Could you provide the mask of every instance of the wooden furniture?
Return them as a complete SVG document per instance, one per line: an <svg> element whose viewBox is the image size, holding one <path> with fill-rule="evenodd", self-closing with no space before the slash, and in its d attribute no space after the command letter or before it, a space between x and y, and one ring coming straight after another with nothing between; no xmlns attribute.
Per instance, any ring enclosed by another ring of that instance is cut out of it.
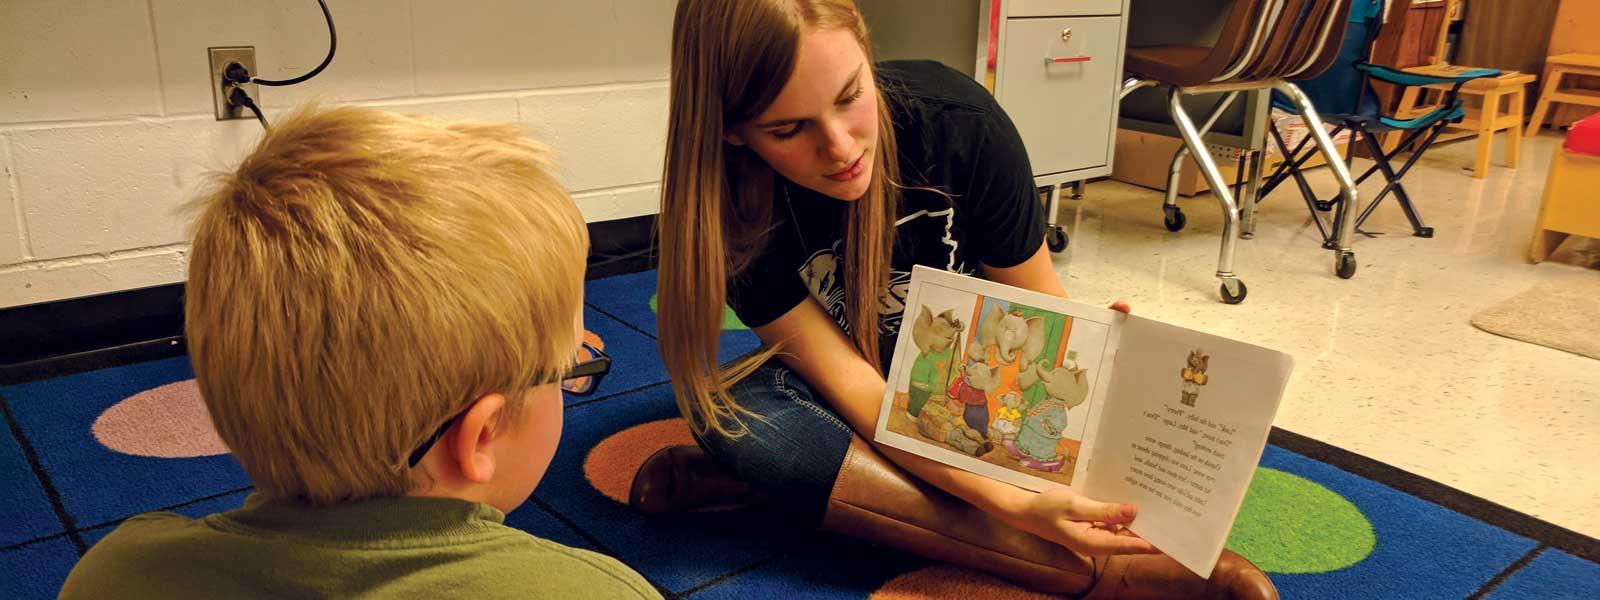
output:
<svg viewBox="0 0 1600 600"><path fill-rule="evenodd" d="M1551 56L1546 60L1544 83L1533 115L1528 125L1528 135L1536 135L1543 126L1551 104L1561 103L1595 107L1600 107L1600 91L1575 87L1563 87L1564 80L1568 77L1600 77L1600 54L1590 54L1571 53Z"/></svg>
<svg viewBox="0 0 1600 600"><path fill-rule="evenodd" d="M1532 74L1505 72L1499 77L1474 80L1461 87L1460 94L1481 97L1481 107L1475 111L1469 109L1467 117L1462 122L1451 126L1458 133L1442 135L1439 142L1474 135L1478 136L1476 157L1473 166L1474 177L1480 179L1486 177L1494 142L1494 133L1506 131L1508 140L1506 166L1515 169L1518 165L1523 135L1522 118L1526 110L1526 88L1536 80ZM1428 86L1404 88L1395 118L1405 119L1431 111L1436 106L1440 97L1452 87L1448 83ZM1471 67L1445 65L1405 68L1407 72L1437 76L1449 76L1471 70Z"/></svg>
<svg viewBox="0 0 1600 600"><path fill-rule="evenodd" d="M1388 23L1398 35L1390 42L1393 46L1381 44L1376 54L1387 54L1390 61L1379 63L1398 68L1404 68L1442 64L1447 61L1448 51L1447 41L1451 22L1461 19L1461 0L1414 0L1403 14L1391 10Z"/></svg>
<svg viewBox="0 0 1600 600"><path fill-rule="evenodd" d="M1600 55L1600 36L1596 32L1596 24L1600 22L1600 2L1593 0L1561 0L1558 7L1548 46L1540 58L1573 53ZM1566 126L1597 112L1596 107L1574 104L1556 105L1552 112L1551 124ZM1563 84L1576 88L1600 91L1600 78L1575 77Z"/></svg>
<svg viewBox="0 0 1600 600"><path fill-rule="evenodd" d="M1562 147L1557 149L1550 169L1538 219L1528 253L1528 260L1535 263L1542 261L1570 234L1600 239L1600 196L1593 191L1600 188L1600 114L1585 119L1573 125Z"/></svg>

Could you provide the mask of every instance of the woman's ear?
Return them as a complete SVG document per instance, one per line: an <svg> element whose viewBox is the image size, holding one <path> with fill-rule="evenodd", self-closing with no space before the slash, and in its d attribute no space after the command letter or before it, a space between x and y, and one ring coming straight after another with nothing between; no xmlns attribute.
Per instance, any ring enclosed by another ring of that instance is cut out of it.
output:
<svg viewBox="0 0 1600 600"><path fill-rule="evenodd" d="M474 402L460 418L448 443L450 459L456 463L462 477L473 483L489 483L493 478L496 466L493 445L503 432L501 424L506 405L506 398L497 392L485 395Z"/></svg>
<svg viewBox="0 0 1600 600"><path fill-rule="evenodd" d="M746 144L742 137L735 132L729 131L724 133L723 138L726 143L736 146L745 146Z"/></svg>

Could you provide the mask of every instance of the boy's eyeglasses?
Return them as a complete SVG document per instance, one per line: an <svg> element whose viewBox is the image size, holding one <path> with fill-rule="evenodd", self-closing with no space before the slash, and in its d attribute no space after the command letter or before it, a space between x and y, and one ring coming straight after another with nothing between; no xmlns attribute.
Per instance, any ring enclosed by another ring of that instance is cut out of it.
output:
<svg viewBox="0 0 1600 600"><path fill-rule="evenodd" d="M602 350L584 341L577 352L576 363L559 381L560 387L565 393L580 396L591 395L597 390L602 379L610 371L611 359ZM447 420L417 448L408 457L409 467L415 467L438 440L464 413L458 413ZM550 382L544 382L533 385L543 385Z"/></svg>

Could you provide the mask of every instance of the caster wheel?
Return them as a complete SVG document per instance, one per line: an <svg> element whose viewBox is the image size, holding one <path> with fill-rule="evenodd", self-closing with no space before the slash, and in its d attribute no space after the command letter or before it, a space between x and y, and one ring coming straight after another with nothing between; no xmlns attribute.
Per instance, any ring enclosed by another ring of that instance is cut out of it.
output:
<svg viewBox="0 0 1600 600"><path fill-rule="evenodd" d="M1355 256L1353 252L1346 252L1341 254L1338 260L1336 271L1339 278L1346 279L1350 279L1355 274L1357 267Z"/></svg>
<svg viewBox="0 0 1600 600"><path fill-rule="evenodd" d="M1234 305L1241 303L1245 300L1248 291L1246 286L1242 280L1235 279L1231 281L1237 288L1237 293L1230 292L1230 288L1229 281L1224 281L1220 287L1220 291L1223 302L1227 304Z"/></svg>
<svg viewBox="0 0 1600 600"><path fill-rule="evenodd" d="M1430 238L1434 237L1434 229L1431 227L1423 227L1416 230L1415 235L1416 237L1425 238Z"/></svg>
<svg viewBox="0 0 1600 600"><path fill-rule="evenodd" d="M1171 232L1179 232L1185 228L1187 220L1185 215L1178 207L1173 207L1165 210L1164 225Z"/></svg>
<svg viewBox="0 0 1600 600"><path fill-rule="evenodd" d="M1060 226L1055 226L1047 231L1047 244L1050 251L1058 253L1064 251L1067 247L1069 243L1069 239L1067 235Z"/></svg>

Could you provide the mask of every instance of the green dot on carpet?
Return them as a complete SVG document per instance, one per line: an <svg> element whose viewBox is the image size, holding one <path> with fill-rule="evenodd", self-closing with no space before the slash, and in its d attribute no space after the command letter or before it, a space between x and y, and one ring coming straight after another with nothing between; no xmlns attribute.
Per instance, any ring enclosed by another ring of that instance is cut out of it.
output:
<svg viewBox="0 0 1600 600"><path fill-rule="evenodd" d="M1250 486L1227 543L1228 548L1249 559L1266 572L1289 574L1321 573L1343 569L1362 561L1373 552L1376 540L1372 525L1357 507L1340 495L1308 479L1270 468L1258 468Z"/></svg>
<svg viewBox="0 0 1600 600"><path fill-rule="evenodd" d="M737 316L730 307L724 307L722 330L747 330L748 328ZM653 294L648 301L649 306L653 313L657 311L657 295Z"/></svg>

